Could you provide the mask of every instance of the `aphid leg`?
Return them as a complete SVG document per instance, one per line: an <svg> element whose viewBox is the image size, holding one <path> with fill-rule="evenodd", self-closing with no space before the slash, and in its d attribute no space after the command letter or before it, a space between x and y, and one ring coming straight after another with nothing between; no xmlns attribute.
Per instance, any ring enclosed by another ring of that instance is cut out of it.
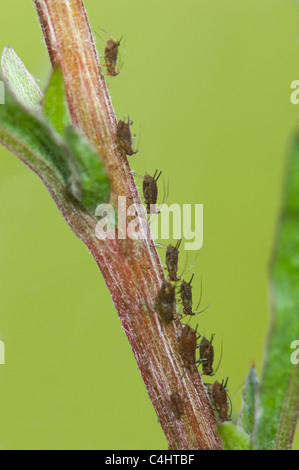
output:
<svg viewBox="0 0 299 470"><path fill-rule="evenodd" d="M169 195L169 178L168 180L167 187L167 191L165 188L165 182L163 182L163 193L164 191L163 201L161 205L157 208L157 214L159 214L162 210L164 206L167 202ZM157 179L156 180L157 182Z"/></svg>
<svg viewBox="0 0 299 470"><path fill-rule="evenodd" d="M198 250L196 255L192 264L186 272L183 271L182 275L181 276L182 279L185 278L186 275L191 271L195 264L197 260L200 250Z"/></svg>
<svg viewBox="0 0 299 470"><path fill-rule="evenodd" d="M218 370L222 359L223 349L223 339L222 337L221 344L221 349L220 356L216 369L214 370L214 374L212 375L215 375ZM225 383L224 388L226 387L228 381L228 377Z"/></svg>

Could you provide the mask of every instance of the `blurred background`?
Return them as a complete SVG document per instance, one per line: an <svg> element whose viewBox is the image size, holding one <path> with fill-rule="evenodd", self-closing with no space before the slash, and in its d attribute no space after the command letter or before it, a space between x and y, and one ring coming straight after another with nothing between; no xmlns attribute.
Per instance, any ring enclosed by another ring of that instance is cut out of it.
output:
<svg viewBox="0 0 299 470"><path fill-rule="evenodd" d="M124 63L119 76L107 80L116 113L121 117L129 114L134 123L132 130L139 142L139 153L131 159L131 167L140 174L162 170L165 184L169 180L169 203L204 204L204 242L194 267L193 291L195 300L199 299L201 276L203 281L202 307L212 303L208 311L192 321L208 336L215 332L215 355L217 364L223 340L223 357L215 379L229 378L229 393L233 403L233 415L237 417L241 404L241 390L251 362L255 361L260 376L262 367L263 351L269 323L268 294L268 264L281 198L282 178L290 137L299 116L299 106L291 105L291 81L299 79L299 9L293 0L253 0L246 2L231 0L140 1L136 0L84 0L93 31L99 26L117 39L123 36L120 53ZM143 383L130 347L101 274L85 246L74 236L62 218L40 180L14 156L0 147L0 340L5 341L6 365L0 366L0 449L167 449L167 444ZM0 51L7 45L13 47L31 73L45 86L51 70L33 2L12 0L1 5ZM98 30L104 41L97 37L97 48L102 55L108 35ZM195 253L188 252L188 264L192 263ZM184 268L186 256L182 253L180 269ZM299 436L297 432L294 448L299 449ZM160 256L164 262L165 251L159 248ZM161 177L160 186L163 198L163 181Z"/></svg>

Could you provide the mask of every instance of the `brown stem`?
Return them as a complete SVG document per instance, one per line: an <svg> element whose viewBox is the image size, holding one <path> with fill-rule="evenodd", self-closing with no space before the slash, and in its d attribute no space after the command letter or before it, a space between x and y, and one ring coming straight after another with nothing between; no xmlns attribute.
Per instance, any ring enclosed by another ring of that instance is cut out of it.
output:
<svg viewBox="0 0 299 470"><path fill-rule="evenodd" d="M198 373L184 370L178 348L178 340L182 327L180 323L172 322L168 325L162 324L155 307L155 299L164 278L163 270L152 239L142 240L111 240L99 241L94 234L96 219L91 216L82 220L63 213L72 229L87 245L101 270L111 294L123 326L129 340L149 395L171 449L221 449L220 439L214 432L215 417ZM37 10L52 64L59 64L63 72L69 108L72 119L96 147L104 163L112 185L112 199L117 208L117 196L127 196L128 205L140 203L139 195L126 158L119 154L115 140L116 119L102 72L82 0L35 0L35 5ZM170 395L177 392L183 397L184 412L178 420L170 406ZM141 215L136 204L136 214Z"/></svg>

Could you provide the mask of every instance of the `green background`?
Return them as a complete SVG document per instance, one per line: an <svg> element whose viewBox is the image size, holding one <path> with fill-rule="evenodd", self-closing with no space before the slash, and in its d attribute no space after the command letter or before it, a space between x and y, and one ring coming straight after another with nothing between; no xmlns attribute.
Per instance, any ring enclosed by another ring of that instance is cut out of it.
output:
<svg viewBox="0 0 299 470"><path fill-rule="evenodd" d="M281 199L282 175L290 136L299 115L299 108L290 103L290 82L299 79L299 9L293 0L190 0L112 1L86 0L85 4L93 30L99 25L115 37L124 36L121 49L124 65L118 77L107 79L115 111L121 116L130 115L134 122L133 130L140 139L139 153L131 159L131 166L139 175L159 168L170 185L169 203L204 203L204 244L194 268L194 297L199 298L201 275L203 280L203 306L212 305L198 320L200 332L215 333L216 363L223 342L223 358L216 379L229 378L229 391L236 416L241 406L240 393L252 359L261 373L264 344L269 323L267 267ZM129 345L100 272L85 246L79 242L65 223L40 180L9 152L0 147L0 338L6 346L6 365L0 366L0 449L166 449L167 444L148 397ZM30 0L12 0L1 5L0 50L10 44L43 87L49 75L50 67L33 4ZM98 50L103 52L104 42L97 39ZM298 433L294 448L299 449ZM189 266L195 253L188 256Z"/></svg>

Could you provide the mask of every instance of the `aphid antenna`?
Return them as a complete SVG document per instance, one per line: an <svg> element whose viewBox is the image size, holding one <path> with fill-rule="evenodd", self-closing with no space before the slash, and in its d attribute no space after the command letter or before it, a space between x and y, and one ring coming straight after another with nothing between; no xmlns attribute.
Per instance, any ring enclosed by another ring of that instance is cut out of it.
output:
<svg viewBox="0 0 299 470"><path fill-rule="evenodd" d="M222 381L221 385L225 390L226 391L227 391L226 386L227 388L228 379L230 378L227 377L225 382L223 385L224 379Z"/></svg>
<svg viewBox="0 0 299 470"><path fill-rule="evenodd" d="M119 113L112 112L108 114L110 115L117 118L118 116L118 118L122 118L123 121L127 120L126 119L125 115L123 115Z"/></svg>
<svg viewBox="0 0 299 470"><path fill-rule="evenodd" d="M167 189L166 191L165 184L164 179L163 181L163 190L164 192L163 201L157 209L157 211L153 214L155 215L159 214L162 211L163 207L167 202L169 195L169 180L168 178ZM159 177L161 176L162 171L160 171L159 175L155 179L155 176L158 170L157 169L154 175L155 181L157 182Z"/></svg>
<svg viewBox="0 0 299 470"><path fill-rule="evenodd" d="M143 176L137 173L133 170L131 170L133 176L136 177L141 178L142 180Z"/></svg>
<svg viewBox="0 0 299 470"><path fill-rule="evenodd" d="M117 40L109 33L104 29L98 25L97 26L97 27L111 38L115 41ZM116 42L120 42L121 38L119 41Z"/></svg>
<svg viewBox="0 0 299 470"><path fill-rule="evenodd" d="M166 244L161 242L157 242L157 244L158 244L166 248L168 248L166 247L170 244ZM178 246L177 246L179 241L180 242L181 242L181 238L180 241L179 239L176 245L176 248L180 247Z"/></svg>
<svg viewBox="0 0 299 470"><path fill-rule="evenodd" d="M228 414L228 418L231 419L232 413L232 409L233 409L232 405L232 401L228 393L227 384L229 379L228 376L224 385L223 384L224 379L223 381L222 379L222 382L221 387L222 385L225 390L227 395L227 396L230 406L230 413Z"/></svg>
<svg viewBox="0 0 299 470"><path fill-rule="evenodd" d="M193 273L189 282L188 283L190 287L192 282L192 281L194 277L194 273Z"/></svg>
<svg viewBox="0 0 299 470"><path fill-rule="evenodd" d="M95 29L94 33L98 36L97 37L101 39L101 41L105 43L105 41L97 31ZM99 29L103 29L101 28L98 26Z"/></svg>
<svg viewBox="0 0 299 470"><path fill-rule="evenodd" d="M208 306L203 309L199 311L194 312L193 316L194 315L200 314L206 311L211 305L211 303L209 303Z"/></svg>
<svg viewBox="0 0 299 470"><path fill-rule="evenodd" d="M120 72L124 64L126 52L126 43L124 33L119 40L118 43L119 45L121 41L124 37L123 52L123 59L122 57L119 65L118 72Z"/></svg>
<svg viewBox="0 0 299 470"><path fill-rule="evenodd" d="M220 356L216 369L214 371L213 375L215 375L216 374L218 370L222 359L223 351L223 337L221 340L221 347ZM211 344L214 338L215 334L213 334L211 338L211 340L210 342ZM224 383L224 388L226 387L228 380L228 378L227 377L225 384ZM222 382L223 384L223 381Z"/></svg>
<svg viewBox="0 0 299 470"><path fill-rule="evenodd" d="M201 288L199 301L197 305L195 310L197 311L198 308L201 302L202 298L203 291L203 287L202 276L201 277ZM194 274L193 274L188 284L191 285L192 279L193 281ZM197 313L202 313L200 312L199 312Z"/></svg>
<svg viewBox="0 0 299 470"><path fill-rule="evenodd" d="M101 37L97 31L94 31L94 34L104 43L105 43L104 39ZM100 55L101 59L103 57L101 52Z"/></svg>
<svg viewBox="0 0 299 470"><path fill-rule="evenodd" d="M161 206L162 206L167 203L169 195L169 188L170 182L169 177L167 183L167 188L165 188L165 182L163 182L163 186L164 196L163 200L164 200Z"/></svg>
<svg viewBox="0 0 299 470"><path fill-rule="evenodd" d="M183 240L179 239L176 244L175 247L177 250L178 250L181 244L181 241Z"/></svg>
<svg viewBox="0 0 299 470"><path fill-rule="evenodd" d="M161 242L155 242L155 244L157 247L158 248L167 248L167 245ZM165 269L167 268L162 268Z"/></svg>
<svg viewBox="0 0 299 470"><path fill-rule="evenodd" d="M135 121L130 120L129 114L127 117L127 121L130 127L131 126L132 126L134 122ZM125 123L126 117L125 116L121 116L125 119L123 119Z"/></svg>
<svg viewBox="0 0 299 470"><path fill-rule="evenodd" d="M195 330L193 330L197 333L198 324L197 323ZM197 340L202 336L198 333L198 335Z"/></svg>
<svg viewBox="0 0 299 470"><path fill-rule="evenodd" d="M205 311L211 306L211 303L207 304L209 305L203 309L199 311L197 311L198 308L200 304L201 303L203 290L202 285L202 277L201 280L201 292L199 301L196 307L195 311L192 316L203 313ZM190 286L194 277L194 274L192 274L191 278L188 284Z"/></svg>
<svg viewBox="0 0 299 470"><path fill-rule="evenodd" d="M185 267L183 273L182 271L181 279L184 279L187 274L191 271L195 264L199 255L199 251L201 250L198 250L196 255L195 256L194 260L192 264L187 271L185 271L186 267L185 265ZM187 261L188 259L188 253L187 255Z"/></svg>
<svg viewBox="0 0 299 470"><path fill-rule="evenodd" d="M137 148L134 154L131 158L139 151L140 142L141 132L141 122L140 120L139 129L139 135L138 139ZM136 134L134 134L133 138L134 137L135 140ZM132 124L134 123L131 120Z"/></svg>
<svg viewBox="0 0 299 470"><path fill-rule="evenodd" d="M158 169L156 169L156 170L153 177L155 180L157 182L162 173L162 171L159 171L161 172L157 175L159 176L156 176L158 172Z"/></svg>

